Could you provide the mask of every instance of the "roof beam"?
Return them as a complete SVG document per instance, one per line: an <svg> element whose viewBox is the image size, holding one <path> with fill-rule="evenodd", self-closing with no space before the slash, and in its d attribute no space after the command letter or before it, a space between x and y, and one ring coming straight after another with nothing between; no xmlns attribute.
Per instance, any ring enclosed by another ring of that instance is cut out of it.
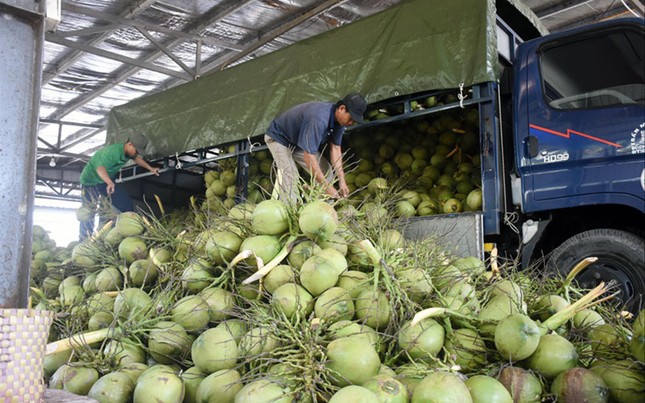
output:
<svg viewBox="0 0 645 403"><path fill-rule="evenodd" d="M193 79L189 75L181 73L162 67L115 53L81 43L66 39L51 33L46 33L45 38L46 41L82 51L88 53L136 66L138 67L185 80L189 80Z"/></svg>
<svg viewBox="0 0 645 403"><path fill-rule="evenodd" d="M68 53L50 68L43 71L42 78L42 86L46 85L52 79L61 72L67 70L72 65L82 56L82 51L75 49ZM121 17L130 18L137 16L151 5L155 3L158 0L135 0L131 6L126 9L121 15ZM89 46L94 46L104 41L111 33L106 33L86 43ZM68 3L63 1L63 10Z"/></svg>
<svg viewBox="0 0 645 403"><path fill-rule="evenodd" d="M180 67L193 78L197 76L196 71L191 69L185 64L183 62L161 43L148 32L144 29L139 27L135 27L137 30L160 50Z"/></svg>
<svg viewBox="0 0 645 403"><path fill-rule="evenodd" d="M201 33L193 34L183 32L164 27L114 15L103 12L90 8L72 4L65 3L63 9L68 11L86 15L106 21L119 24L119 27L130 26L139 29L162 33L179 38L195 41L201 40L205 43L222 48L234 50L242 50L242 47L239 45L209 37L202 36Z"/></svg>
<svg viewBox="0 0 645 403"><path fill-rule="evenodd" d="M534 13L541 19L545 19L570 10L579 6L590 3L596 0L569 0L561 2L555 6L548 7L537 11Z"/></svg>
<svg viewBox="0 0 645 403"><path fill-rule="evenodd" d="M100 96L118 84L124 81L132 75L137 73L140 69L132 66L125 66L124 68L117 71L117 76L107 84L98 89L75 98L73 102L67 104L53 112L49 117L59 119L83 105ZM256 0L229 0L226 4L217 6L210 10L199 20L187 30L191 33L200 33L209 26L223 19L239 9ZM164 54L160 51L156 51L142 59L146 62L152 62ZM186 42L182 39L177 39L166 45L167 49L172 49Z"/></svg>

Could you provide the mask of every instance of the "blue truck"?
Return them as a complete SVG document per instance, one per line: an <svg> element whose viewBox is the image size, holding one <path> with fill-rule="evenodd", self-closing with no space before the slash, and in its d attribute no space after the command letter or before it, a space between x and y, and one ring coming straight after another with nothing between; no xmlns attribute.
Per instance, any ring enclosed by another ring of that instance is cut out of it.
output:
<svg viewBox="0 0 645 403"><path fill-rule="evenodd" d="M645 32L643 19L618 19L551 34L540 28L538 19L514 0L487 1L459 0L451 3L455 10L428 10L426 2L413 0L379 14L175 88L114 108L108 122L108 142L114 142L136 130L149 135L159 162L172 178L154 178L134 171L124 175L124 183L132 182L133 194L142 195L163 192L159 184L191 184L191 173L175 168L206 167L223 158L238 157L239 197L247 196L249 159L263 147L252 146L262 135L272 118L290 105L307 100L339 96L350 89L366 93L371 109L391 111L387 116L351 129L346 136L350 139L359 133L466 109L476 111L482 205L480 211L415 218L411 221L416 231L437 231L438 222L444 228L462 228L474 244L467 253L483 254L486 245L495 245L501 254L515 258L523 268L543 261L546 272L568 273L581 259L592 256L599 258L576 278L583 287L590 287L601 281L615 281L627 306L638 307L645 291L645 65ZM417 107L430 97L443 98L445 102ZM351 38L354 49L339 49L332 44L345 43ZM458 8L460 19L449 18ZM187 195L195 189L182 189Z"/></svg>

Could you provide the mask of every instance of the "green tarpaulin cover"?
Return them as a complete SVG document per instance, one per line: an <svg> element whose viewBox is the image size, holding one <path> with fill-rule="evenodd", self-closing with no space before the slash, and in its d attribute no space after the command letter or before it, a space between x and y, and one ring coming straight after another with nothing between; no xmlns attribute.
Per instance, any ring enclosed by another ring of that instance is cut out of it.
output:
<svg viewBox="0 0 645 403"><path fill-rule="evenodd" d="M263 134L273 118L292 105L311 100L336 101L348 92L357 91L365 95L370 103L400 95L429 90L455 88L462 83L467 86L497 79L495 0L410 0L387 10L351 24L302 41L255 59L156 94L144 97L115 108L110 113L107 129L107 143L119 142L136 132L146 135L150 139L146 157L160 157L200 148L214 146ZM526 19L531 11L522 10L520 0L505 0L506 4L516 7Z"/></svg>

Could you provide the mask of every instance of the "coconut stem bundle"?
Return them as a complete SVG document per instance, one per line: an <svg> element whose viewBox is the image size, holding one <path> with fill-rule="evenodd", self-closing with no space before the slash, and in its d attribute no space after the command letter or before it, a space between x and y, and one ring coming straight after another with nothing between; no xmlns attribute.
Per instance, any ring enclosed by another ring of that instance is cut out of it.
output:
<svg viewBox="0 0 645 403"><path fill-rule="evenodd" d="M608 299L613 298L613 294L599 301L593 301L606 292L607 292L609 287L603 282L580 298L579 300L558 312L553 315L539 325L540 330L543 335L558 328L576 315L576 313L588 308Z"/></svg>

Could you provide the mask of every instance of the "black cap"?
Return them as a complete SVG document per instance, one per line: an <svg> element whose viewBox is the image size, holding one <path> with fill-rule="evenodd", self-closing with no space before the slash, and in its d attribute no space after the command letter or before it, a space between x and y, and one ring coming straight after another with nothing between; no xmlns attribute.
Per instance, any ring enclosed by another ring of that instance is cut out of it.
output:
<svg viewBox="0 0 645 403"><path fill-rule="evenodd" d="M147 144L147 140L144 135L140 134L135 134L131 136L130 136L127 142L131 142L135 147L138 153L140 153L144 151L146 147Z"/></svg>
<svg viewBox="0 0 645 403"><path fill-rule="evenodd" d="M367 103L364 97L357 93L349 93L343 98L342 102L346 107L353 121L359 123L365 122L363 116L367 108Z"/></svg>

